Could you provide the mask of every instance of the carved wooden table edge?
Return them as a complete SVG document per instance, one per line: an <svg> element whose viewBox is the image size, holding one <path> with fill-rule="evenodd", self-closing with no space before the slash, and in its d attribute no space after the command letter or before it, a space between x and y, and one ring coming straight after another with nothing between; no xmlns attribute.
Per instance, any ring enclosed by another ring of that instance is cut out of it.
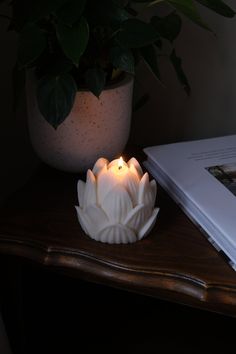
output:
<svg viewBox="0 0 236 354"><path fill-rule="evenodd" d="M167 269L163 268L150 270L146 270L142 268L122 266L113 262L106 261L97 257L78 250L53 247L49 247L37 242L27 241L20 241L0 234L1 240L0 254L5 254L12 256L18 256L56 270L62 270L66 275L69 268L69 275L73 269L75 277L90 281L141 294L200 308L236 317L236 288L233 286L225 286L215 283L208 283L182 273L171 272Z"/></svg>
<svg viewBox="0 0 236 354"><path fill-rule="evenodd" d="M40 177L31 183L23 192L12 199L12 205L17 199L19 206L8 210L7 222L4 221L4 214L0 219L0 238L0 254L19 257L24 259L63 273L92 282L106 285L174 302L221 313L236 317L236 277L231 269L222 262L223 269L220 276L209 280L202 271L193 273L186 268L174 268L177 263L167 267L164 263L155 267L140 266L127 262L112 261L110 257L105 257L102 253L96 252L96 241L88 241L88 237L79 231L80 236L84 250L79 248L78 244L73 248L73 242L69 245L55 245L54 239L47 239L47 234L41 235L43 239L33 240L31 227L29 234L23 235L22 230L18 231L18 226L24 230L24 224L19 223L21 216L11 218L12 209L15 214L21 211L21 198L27 190L28 199L24 202L27 209L23 208L22 215L26 217L32 203L34 211L29 213L34 217L38 211L38 202L37 197L42 198L52 191L53 197L62 186L68 187L65 194L69 201L65 199L66 205L74 205L74 188L76 184L74 179L72 189L70 177L50 172L40 173ZM71 215L71 211L66 213L65 221L72 223L71 230L75 231L75 222ZM35 228L41 221L41 217L45 217L49 208L37 217ZM56 175L58 179L57 186L49 185ZM59 218L63 209L58 208ZM150 240L148 251L153 246ZM226 281L224 277L224 270L227 274ZM38 185L42 188L36 193ZM45 195L41 197L41 190ZM184 216L184 223L188 218ZM189 232L193 232L193 225ZM207 247L211 247L206 240ZM139 257L141 246L138 250ZM51 203L57 203L57 199ZM39 209L43 207L41 202ZM217 257L217 266L219 271L218 262ZM183 241L185 242L186 232Z"/></svg>

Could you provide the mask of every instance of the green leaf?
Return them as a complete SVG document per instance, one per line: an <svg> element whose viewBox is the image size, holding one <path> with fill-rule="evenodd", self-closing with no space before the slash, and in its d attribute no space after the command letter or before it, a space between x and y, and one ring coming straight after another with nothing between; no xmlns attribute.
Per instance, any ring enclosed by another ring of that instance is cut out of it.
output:
<svg viewBox="0 0 236 354"><path fill-rule="evenodd" d="M112 0L112 2L120 7L126 7L130 1L128 0Z"/></svg>
<svg viewBox="0 0 236 354"><path fill-rule="evenodd" d="M9 26L8 30L13 30L20 32L23 28L25 24L28 14L27 8L25 5L25 1L27 0L22 0L21 2L17 1L14 0L12 3L12 20Z"/></svg>
<svg viewBox="0 0 236 354"><path fill-rule="evenodd" d="M71 27L68 26L62 23L58 23L57 28L57 33L58 39L62 49L67 57L72 60L75 65L78 65L80 60L81 55L83 54L86 48L88 42L89 36L89 28L86 19L82 17L82 18Z"/></svg>
<svg viewBox="0 0 236 354"><path fill-rule="evenodd" d="M38 83L37 93L37 97L39 109L41 113L48 123L52 125L55 129L63 122L70 112L72 108L77 90L76 84L72 76L68 74L63 74L58 76L44 76Z"/></svg>
<svg viewBox="0 0 236 354"><path fill-rule="evenodd" d="M176 39L180 32L182 24L182 21L179 15L174 11L164 17L161 17L155 16L151 18L151 23L156 29L159 32L160 36L172 42Z"/></svg>
<svg viewBox="0 0 236 354"><path fill-rule="evenodd" d="M132 0L132 2L137 3L151 3L153 2L151 0ZM157 1L153 1L154 2L159 3L159 2L163 2L165 0L155 0Z"/></svg>
<svg viewBox="0 0 236 354"><path fill-rule="evenodd" d="M65 3L68 0L11 0L12 10L12 14L13 20L11 24L10 29L15 29L13 30L19 31L23 28L25 24L30 23L35 23L43 17L47 16Z"/></svg>
<svg viewBox="0 0 236 354"><path fill-rule="evenodd" d="M193 22L198 25L204 28L205 29L209 30L209 28L202 20L193 1L194 0L168 0L167 2L171 5L177 10L183 14L187 17Z"/></svg>
<svg viewBox="0 0 236 354"><path fill-rule="evenodd" d="M141 49L140 51L145 63L146 63L148 67L152 72L159 81L160 79L160 74L158 66L156 51L154 46L152 44Z"/></svg>
<svg viewBox="0 0 236 354"><path fill-rule="evenodd" d="M164 2L164 0L155 0L153 1L149 2L151 1L149 1L148 7L155 5L159 3Z"/></svg>
<svg viewBox="0 0 236 354"><path fill-rule="evenodd" d="M28 10L28 16L29 20L35 22L39 20L39 19L48 15L59 8L65 3L68 1L66 0L33 0L35 1L29 0L23 0L25 4L24 5Z"/></svg>
<svg viewBox="0 0 236 354"><path fill-rule="evenodd" d="M144 46L146 46L155 42L159 37L159 35L155 28L150 24L144 22L138 19L130 19L123 22L121 29L122 30L118 33L116 38L120 45L125 47L128 48L140 48Z"/></svg>
<svg viewBox="0 0 236 354"><path fill-rule="evenodd" d="M110 58L112 63L115 68L118 68L124 71L129 73L134 74L135 68L134 57L131 50L129 49L127 49L116 46L117 47L112 47L110 53Z"/></svg>
<svg viewBox="0 0 236 354"><path fill-rule="evenodd" d="M133 17L139 16L138 15L138 11L130 6L128 6L127 5L126 10L130 16L131 15Z"/></svg>
<svg viewBox="0 0 236 354"><path fill-rule="evenodd" d="M38 78L41 78L46 75L51 75L55 76L59 75L63 73L67 73L72 70L74 66L72 62L62 53L55 52L49 53L47 51L46 55L43 55L37 63L36 74Z"/></svg>
<svg viewBox="0 0 236 354"><path fill-rule="evenodd" d="M220 0L195 0L198 2L202 5L209 8L210 9L223 16L228 17L232 17L235 15L235 11L232 9L222 1Z"/></svg>
<svg viewBox="0 0 236 354"><path fill-rule="evenodd" d="M190 84L189 86L188 80L183 70L182 65L181 59L176 55L175 49L173 49L172 54L171 52L170 59L172 64L176 72L177 77L179 81L188 95L190 95L191 91Z"/></svg>
<svg viewBox="0 0 236 354"><path fill-rule="evenodd" d="M47 43L46 38L41 30L34 24L30 24L26 26L20 34L19 40L18 55L18 62L20 66L21 67L26 66L34 62L43 52L46 47Z"/></svg>
<svg viewBox="0 0 236 354"><path fill-rule="evenodd" d="M140 49L136 48L137 49L132 49L132 53L134 58L134 63L135 67L139 64L142 58L141 54L140 53Z"/></svg>
<svg viewBox="0 0 236 354"><path fill-rule="evenodd" d="M88 88L98 99L101 93L104 88L106 80L106 75L104 71L101 68L97 67L96 68L92 68L86 71L85 76L85 81Z"/></svg>
<svg viewBox="0 0 236 354"><path fill-rule="evenodd" d="M114 29L115 28L121 23L126 20L130 17L127 11L118 4L111 0L96 0L94 1L89 1L87 2L86 11L86 16L87 18L89 23L93 23L94 25L103 26L110 26Z"/></svg>
<svg viewBox="0 0 236 354"><path fill-rule="evenodd" d="M74 24L75 22L79 20L83 13L85 6L87 0L68 0L63 6L56 10L55 14L61 22L70 26Z"/></svg>

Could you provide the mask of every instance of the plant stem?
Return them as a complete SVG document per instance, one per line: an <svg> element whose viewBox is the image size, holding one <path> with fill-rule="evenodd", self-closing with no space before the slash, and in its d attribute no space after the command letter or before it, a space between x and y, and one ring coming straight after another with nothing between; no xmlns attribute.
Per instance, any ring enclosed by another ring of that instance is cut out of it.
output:
<svg viewBox="0 0 236 354"><path fill-rule="evenodd" d="M148 7L150 7L157 4L158 3L160 3L164 1L165 0L155 0L151 2L146 5Z"/></svg>

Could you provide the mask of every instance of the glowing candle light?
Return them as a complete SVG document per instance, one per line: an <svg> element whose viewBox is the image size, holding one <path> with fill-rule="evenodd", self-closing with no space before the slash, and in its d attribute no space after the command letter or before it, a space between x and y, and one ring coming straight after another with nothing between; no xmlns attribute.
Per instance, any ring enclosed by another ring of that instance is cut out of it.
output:
<svg viewBox="0 0 236 354"><path fill-rule="evenodd" d="M95 240L108 243L132 243L145 237L154 225L159 209L154 207L156 196L156 183L153 179L150 183L148 173L143 174L142 168L135 158L131 158L127 163L121 157L110 162L103 158L98 159L94 166L92 171L88 169L86 183L80 180L78 182L78 192L79 206L76 206L78 219L85 233Z"/></svg>

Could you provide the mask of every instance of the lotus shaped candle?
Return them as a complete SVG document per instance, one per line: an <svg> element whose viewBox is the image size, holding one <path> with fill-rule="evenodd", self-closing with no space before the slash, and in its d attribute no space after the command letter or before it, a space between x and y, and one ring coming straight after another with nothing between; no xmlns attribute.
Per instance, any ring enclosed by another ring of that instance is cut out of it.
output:
<svg viewBox="0 0 236 354"><path fill-rule="evenodd" d="M159 209L154 207L156 196L156 184L155 180L149 181L148 173L143 174L142 170L138 162L135 158L131 158L127 163L121 158L110 162L103 158L99 158L95 164L92 171L88 169L86 183L81 180L78 181L78 196L79 204L76 208L78 219L85 233L95 240L108 243L132 243L145 237L154 225Z"/></svg>

